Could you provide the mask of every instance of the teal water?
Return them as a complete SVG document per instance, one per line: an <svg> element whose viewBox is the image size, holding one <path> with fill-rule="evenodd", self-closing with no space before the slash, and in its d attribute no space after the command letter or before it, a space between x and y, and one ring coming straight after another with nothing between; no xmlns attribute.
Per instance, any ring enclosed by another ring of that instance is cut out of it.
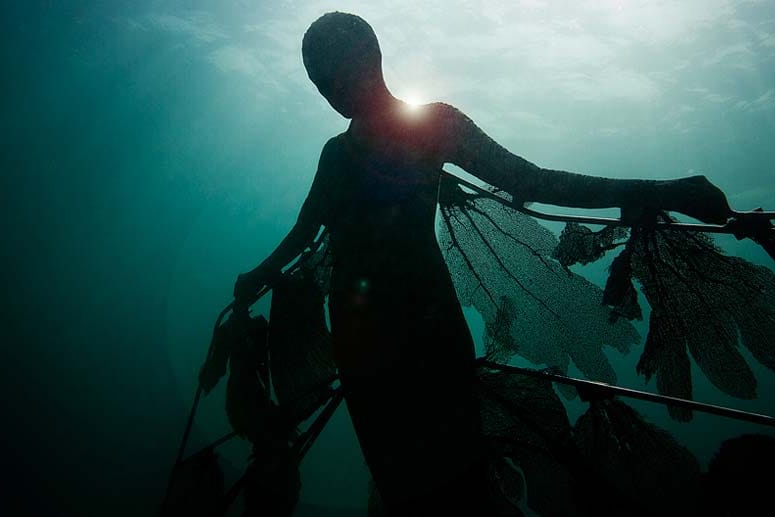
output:
<svg viewBox="0 0 775 517"><path fill-rule="evenodd" d="M322 143L347 127L308 81L301 62L301 38L308 25L327 10L357 12L372 24L381 42L387 84L398 97L420 101L444 101L459 107L506 148L542 166L611 177L673 178L701 172L721 187L736 209L775 208L775 13L770 2L721 0L662 3L628 1L574 2L391 2L390 8L345 1L231 2L27 2L2 6L0 154L3 296L4 463L12 481L2 504L21 505L21 515L149 515L161 500L216 314L229 301L235 276L262 261L290 228L312 180ZM367 475L345 413L339 412L303 466L303 503L334 508L365 508ZM647 417L671 430L705 464L723 439L762 428L698 414L690 425L670 422L663 408L635 403ZM757 401L734 400L715 389L694 369L696 400L775 414L775 376L746 355L760 380ZM204 402L192 443L201 446L227 430L219 391ZM626 356L610 355L623 385L655 391L634 374L638 350ZM751 243L722 239L727 252L773 267L772 261ZM224 451L228 476L237 473L245 451L236 443ZM605 263L577 270L602 284ZM481 337L482 322L469 310L473 335Z"/></svg>

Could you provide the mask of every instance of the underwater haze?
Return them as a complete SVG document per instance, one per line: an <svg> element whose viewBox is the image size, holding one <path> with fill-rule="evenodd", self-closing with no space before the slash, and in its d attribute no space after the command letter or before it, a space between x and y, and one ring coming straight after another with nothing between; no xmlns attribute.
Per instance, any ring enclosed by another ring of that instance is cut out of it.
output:
<svg viewBox="0 0 775 517"><path fill-rule="evenodd" d="M386 83L396 97L415 103L442 101L456 106L507 149L543 167L617 178L675 178L702 173L725 191L734 209L775 208L775 11L772 0L427 1L399 0L388 2L259 0L90 2L29 0L2 4L0 158L3 294L2 328L3 436L3 515L154 515L161 503L217 314L230 301L236 276L264 260L291 228L312 181L323 144L348 126L308 80L301 58L301 39L308 26L323 13L336 10L356 13L372 24L381 44ZM300 515L366 515L368 475L345 409L340 409L303 463ZM775 434L767 428L697 413L689 424L672 421L663 406L632 404L653 422L668 429L706 465L723 440L745 433ZM693 364L695 400L775 415L775 375L742 350L758 379L757 400L737 400L714 388ZM205 445L229 431L221 390L203 399L189 450ZM657 392L634 371L642 345L630 354L607 353L623 386ZM718 241L728 253L773 268L772 260L752 243L724 237ZM234 442L220 452L228 480L240 474L248 449ZM602 285L610 261L573 270ZM483 321L472 309L466 311L475 339L481 340ZM268 299L254 309L268 315Z"/></svg>

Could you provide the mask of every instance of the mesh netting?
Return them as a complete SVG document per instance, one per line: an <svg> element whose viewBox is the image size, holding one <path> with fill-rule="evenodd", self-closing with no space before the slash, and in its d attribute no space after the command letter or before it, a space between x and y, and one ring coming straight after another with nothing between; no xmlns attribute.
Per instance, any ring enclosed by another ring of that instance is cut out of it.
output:
<svg viewBox="0 0 775 517"><path fill-rule="evenodd" d="M485 369L479 369L479 380L483 431L494 457L506 456L514 459L525 475L528 506L543 515L575 515L576 511L574 474L568 462L569 454L567 447L571 440L571 429L565 409L549 381L505 373L492 372Z"/></svg>
<svg viewBox="0 0 775 517"><path fill-rule="evenodd" d="M286 275L280 283L274 286L270 315L269 342L272 382L278 402L299 421L308 418L330 395L329 386L337 370L331 355L331 335L326 325L324 307L324 293L327 288L330 275L330 262L325 242L321 249L304 262L299 270L290 275Z"/></svg>
<svg viewBox="0 0 775 517"><path fill-rule="evenodd" d="M709 236L672 228L655 227L633 229L623 251L613 260L602 301L611 307L614 318L641 319L641 313L632 279L637 279L651 308L648 336L636 370L648 379L655 375L659 393L682 398L692 399L691 357L711 382L725 393L740 398L751 399L756 397L756 378L737 346L740 341L764 366L775 370L775 349L771 340L775 333L775 274L769 269L738 258L724 255ZM616 246L602 232L594 233L575 224L562 233L556 254L565 258L568 266L578 261L585 263L600 257L597 250ZM690 420L692 415L689 409L668 406L671 417L681 420ZM673 221L665 215L660 215L661 221ZM588 243L596 238L599 246Z"/></svg>
<svg viewBox="0 0 775 517"><path fill-rule="evenodd" d="M647 422L630 406L616 399L593 401L588 409L579 419L574 428L574 439L583 457L616 496L610 500L610 509L621 515L693 515L700 475L699 463L689 450L682 446L667 432Z"/></svg>
<svg viewBox="0 0 775 517"><path fill-rule="evenodd" d="M708 236L670 230L661 230L650 232L637 232L632 236L633 273L640 283L652 310L647 341L637 370L648 378L655 374L660 392L691 399L691 380L687 350L710 381L721 390L733 396L748 399L756 397L756 381L750 368L738 349L738 336L755 358L770 369L775 369L775 349L772 345L775 327L775 274L767 268L752 264L742 259L723 255ZM679 418L689 418L689 411L673 408L670 413Z"/></svg>
<svg viewBox="0 0 775 517"><path fill-rule="evenodd" d="M451 180L443 180L440 195L442 221L439 240L463 306L473 305L481 314L486 326L485 346L488 357L504 362L516 353L536 364L545 364L566 373L571 360L588 378L614 383L617 376L603 352L604 345L626 353L640 338L630 322L622 320L611 322L609 309L601 305L602 291L584 278L566 270L550 256L559 242L553 234L530 217L508 208L494 200L466 192Z"/></svg>
<svg viewBox="0 0 775 517"><path fill-rule="evenodd" d="M627 237L629 231L625 228L609 226L598 232L594 232L590 229L577 223L567 223L560 236L559 242L552 253L552 257L559 261L561 265L567 267L575 263L586 264L601 258L606 252L617 247L616 241Z"/></svg>

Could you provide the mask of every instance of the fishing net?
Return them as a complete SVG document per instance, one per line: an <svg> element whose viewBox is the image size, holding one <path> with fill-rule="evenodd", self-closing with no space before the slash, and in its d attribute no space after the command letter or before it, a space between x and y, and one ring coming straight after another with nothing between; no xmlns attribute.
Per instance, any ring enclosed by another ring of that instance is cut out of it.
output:
<svg viewBox="0 0 775 517"><path fill-rule="evenodd" d="M245 437L254 444L270 440L282 440L293 425L287 415L271 400L266 371L267 320L260 316L256 318L246 318L238 324L231 319L226 324L240 329L234 332L240 337L233 341L229 358L229 375L226 388L226 413L231 426L238 435Z"/></svg>
<svg viewBox="0 0 775 517"><path fill-rule="evenodd" d="M700 475L699 463L689 450L682 446L668 433L643 419L633 408L621 401L612 398L592 401L589 408L576 422L573 434L574 440L587 463L604 481L608 488L605 492L617 494L606 501L606 513L624 515L693 515Z"/></svg>
<svg viewBox="0 0 775 517"><path fill-rule="evenodd" d="M628 236L627 228L609 226L598 232L594 232L590 229L580 224L571 222L566 225L560 236L560 240L552 252L552 257L556 259L562 266L567 267L576 263L585 264L598 260L608 251L614 249L619 245L615 242Z"/></svg>
<svg viewBox="0 0 775 517"><path fill-rule="evenodd" d="M659 393L688 399L692 399L691 357L714 385L729 395L745 399L756 398L756 378L737 346L740 341L760 363L775 370L775 349L772 345L772 338L775 334L775 274L769 269L723 253L708 236L678 229L654 227L636 229L631 232L624 249L613 261L602 301L613 308L612 317L639 318L641 313L632 279L636 278L651 309L648 336L636 370L648 379L655 375ZM582 262L596 259L575 243L574 231L563 232L558 248L564 256ZM691 420L691 410L669 406L671 417L681 420ZM660 220L673 221L663 214Z"/></svg>
<svg viewBox="0 0 775 517"><path fill-rule="evenodd" d="M279 404L292 414L295 421L299 422L311 416L330 396L330 385L336 375L336 368L331 353L331 336L326 324L324 306L324 296L328 290L328 280L330 276L330 258L327 245L324 241L319 250L302 262L298 270L284 277L273 289L268 340L271 357L272 384Z"/></svg>
<svg viewBox="0 0 775 517"><path fill-rule="evenodd" d="M687 349L709 381L726 393L739 398L751 399L756 397L756 381L752 371L738 349L738 339L759 362L775 370L775 348L771 345L775 330L775 274L770 270L738 258L724 255L708 236L672 230L656 230L651 232L636 231L631 238L633 274L638 280L652 310L646 344L637 368L647 379L656 374L658 390L662 393L691 399L691 382L689 362L686 358ZM672 416L685 419L689 417L688 411L670 407Z"/></svg>
<svg viewBox="0 0 775 517"><path fill-rule="evenodd" d="M506 457L512 459L524 474L526 506L542 515L666 515L693 514L698 495L700 468L696 458L665 431L646 421L630 406L613 398L584 397L591 405L571 428L564 405L555 393L549 380L481 369L478 376L484 434L493 458Z"/></svg>
<svg viewBox="0 0 775 517"><path fill-rule="evenodd" d="M568 446L571 442L571 429L565 409L549 381L491 371L483 368L478 371L483 431L493 458L511 457L524 473L528 506L542 515L575 515L577 506L574 473L569 462L570 454Z"/></svg>
<svg viewBox="0 0 775 517"><path fill-rule="evenodd" d="M566 374L571 361L589 378L611 383L616 383L616 374L602 350L607 345L625 354L640 338L628 320L609 321L610 311L600 303L603 291L582 277L565 269L552 255L558 243L557 238L547 229L531 218L479 194L467 192L452 180L444 178L440 190L441 224L439 240L461 302L465 306L474 306L485 320L485 347L488 358L504 362L517 354L537 364L551 366Z"/></svg>
<svg viewBox="0 0 775 517"><path fill-rule="evenodd" d="M200 370L199 379L203 392L208 394L226 373L228 363L229 371L226 393L226 412L232 427L238 435L246 437L255 444L289 435L294 427L311 416L331 396L330 385L337 372L331 354L331 337L325 321L324 297L329 287L331 264L327 238L324 234L318 242L317 250L305 255L298 268L282 276L274 286L270 312L271 326L263 316L251 317L239 312L233 312L227 321L215 328L212 350ZM277 403L270 398L272 387Z"/></svg>

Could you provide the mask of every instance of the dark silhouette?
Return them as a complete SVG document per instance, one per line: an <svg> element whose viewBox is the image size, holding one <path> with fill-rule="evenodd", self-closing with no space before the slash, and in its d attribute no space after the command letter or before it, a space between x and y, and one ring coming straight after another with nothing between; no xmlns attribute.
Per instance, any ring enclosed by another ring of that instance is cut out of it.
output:
<svg viewBox="0 0 775 517"><path fill-rule="evenodd" d="M772 485L770 476L762 475L763 472L770 472L775 458L775 437L762 434L744 434L737 437L725 440L712 458L702 479L702 490L699 502L699 515L725 517L736 515L752 515L761 514L763 508L772 507L771 496Z"/></svg>
<svg viewBox="0 0 775 517"><path fill-rule="evenodd" d="M412 109L389 92L383 80L380 49L372 28L358 16L330 12L313 23L303 38L303 59L310 79L335 110L352 121L347 131L330 139L323 148L316 177L296 223L279 247L259 266L238 278L234 292L237 303L244 303L308 245L324 224L330 233L330 247L334 257L329 306L334 353L352 420L367 462L388 512L395 515L436 514L488 515L495 512L489 506L486 457L481 440L479 405L473 393L475 348L436 238L434 223L442 165L449 161L512 195L517 202L533 201L576 207L620 207L633 220L661 209L678 211L704 221L725 223L731 211L722 192L700 176L671 181L613 180L543 169L513 154L493 141L460 111L439 102Z"/></svg>

